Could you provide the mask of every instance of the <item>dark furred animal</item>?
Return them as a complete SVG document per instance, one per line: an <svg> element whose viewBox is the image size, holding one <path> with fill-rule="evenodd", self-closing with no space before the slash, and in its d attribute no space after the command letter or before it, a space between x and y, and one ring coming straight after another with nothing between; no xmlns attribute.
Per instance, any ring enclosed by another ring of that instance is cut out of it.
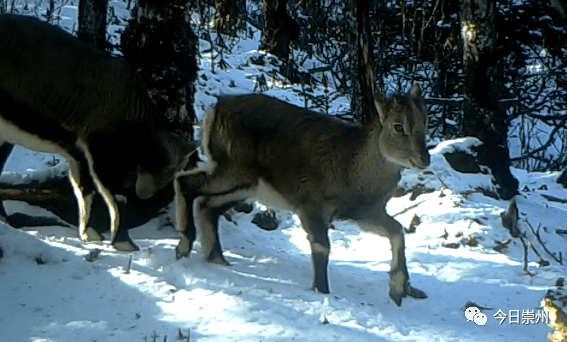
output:
<svg viewBox="0 0 567 342"><path fill-rule="evenodd" d="M152 104L144 83L133 67L123 60L101 52L60 29L30 17L2 14L0 18L0 122L0 171L15 143L36 151L57 153L69 160L69 175L79 207L79 236L86 241L100 241L101 237L95 230L86 228L89 220L92 199L96 191L101 195L109 211L111 236L111 243L119 250L132 250L138 248L130 241L116 241L119 223L118 206L114 195L125 189L135 189L136 195L142 199L148 199L173 180L174 174L186 165L188 155L195 147L196 142L191 143L172 133L158 115L152 111ZM0 218L7 220L4 208L0 204Z"/></svg>
<svg viewBox="0 0 567 342"><path fill-rule="evenodd" d="M249 199L297 213L310 242L314 271L313 288L324 293L329 293L327 270L330 247L327 230L334 219L354 220L363 230L376 233L389 239L392 250L389 295L397 305L401 305L402 298L407 295L418 298L426 298L425 292L410 286L405 254L403 226L386 213L385 207L400 178L400 170L404 167L423 169L430 164L430 156L424 143L428 119L419 86L414 85L408 95L389 98L378 96L375 100L380 116L363 126L349 124L331 117L309 111L264 95L221 97L216 106L204 119L201 146L209 161L204 167L178 173L175 182L178 230L184 233L177 249L178 257L186 256L190 253L196 234L193 217L193 200L200 229L202 250L207 260L226 265L218 235L218 215L237 201Z"/></svg>

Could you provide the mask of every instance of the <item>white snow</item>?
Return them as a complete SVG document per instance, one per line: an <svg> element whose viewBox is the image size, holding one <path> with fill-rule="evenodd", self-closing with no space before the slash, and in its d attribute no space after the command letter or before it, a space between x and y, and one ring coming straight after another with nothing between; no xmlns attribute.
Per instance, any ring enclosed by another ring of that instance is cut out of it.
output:
<svg viewBox="0 0 567 342"><path fill-rule="evenodd" d="M192 341L413 341L543 341L550 330L545 324L499 324L494 315L498 310L541 311L540 300L559 276L565 276L565 267L552 260L539 245L535 246L552 265L538 268L533 251L529 254L531 278L522 271L522 246L516 239L501 253L492 250L496 240L503 241L511 236L500 224L499 214L508 204L476 194L467 198L444 188L445 197L439 197L440 190L408 200L409 195L391 200L387 208L393 216L415 203L419 205L395 217L407 227L414 213L422 219L416 233L406 235L408 265L413 285L430 295L426 300L405 299L399 309L388 297L389 244L386 239L359 231L355 225L339 222L331 232L332 250L329 271L331 294L325 295L310 291L311 269L308 243L295 217L287 213L279 213L283 228L272 232L262 231L250 223L252 214L236 214L232 224L221 218L221 238L230 267L207 263L202 258L198 241L190 259L175 261L174 253L178 234L169 226L158 231L159 218L130 232L142 251L130 254L113 251L106 243L82 244L73 228L46 227L17 230L0 223L0 242L5 254L0 261L0 341L139 341L156 333L172 342L181 328L184 334L190 329ZM524 193L518 197L519 212L535 226L539 223L549 230L542 235L550 252L565 251L566 238L552 233L567 220L566 209L541 198L542 193L565 198L567 193L555 185L551 174L526 174L516 170L523 186L547 185L549 190ZM485 327L466 321L463 307L469 301L490 309L481 309L489 317ZM442 248L444 242L458 242L469 236L477 237L479 247ZM15 202L8 202L10 210L46 215L47 211ZM102 249L101 255L93 262L84 261L84 255L96 248ZM131 272L126 273L129 256L133 258Z"/></svg>
<svg viewBox="0 0 567 342"><path fill-rule="evenodd" d="M525 221L537 229L549 252L567 254L567 236L555 234L555 229L565 229L567 210L566 205L548 198L567 199L567 191L555 183L556 173L529 173L513 169L520 182L521 193L517 198L521 220L519 226L550 266L539 267L535 253L530 249L528 254L530 277L523 272L523 247L516 238L500 253L492 249L511 236L502 226L499 215L510 203L490 198L473 189L492 186L490 175L461 174L451 169L441 154L450 150L466 150L477 142L473 138L441 142L432 152L431 175L404 170L401 185L409 187L420 182L434 191L409 200L410 195L392 199L387 206L389 212L407 228L414 214L422 220L414 234L406 234L406 252L412 285L425 291L430 297L424 300L405 298L400 308L388 298L388 274L391 255L388 240L359 230L353 223L337 222L330 234L332 245L329 269L331 294L324 295L310 290L312 272L308 243L296 217L289 213L277 213L282 225L277 231L265 232L250 223L253 214L235 214L231 223L221 217L220 232L225 256L232 266L225 267L203 261L198 240L190 258L176 261L174 251L179 235L171 226L160 227L165 219L157 218L140 228L129 231L142 250L134 253L117 253L106 243L81 243L75 229L54 226L16 229L0 223L0 244L5 254L0 261L0 342L159 341L176 341L180 332L185 336L190 330L190 341L542 341L551 330L545 323L511 324L508 317L501 326L495 316L499 310L509 316L510 310L541 312L540 300L560 276L565 278L566 268L547 254ZM234 56L225 56L232 69L210 73L210 54L202 53L199 76L195 107L201 117L218 94L251 92L262 68L249 64L249 56L259 54L256 41L242 41ZM65 171L66 165L63 161L54 167L49 165L54 157L17 148L13 153L3 175L16 182L23 177L43 178ZM467 302L476 303L487 317L486 326L479 326L464 317ZM9 212L24 212L30 215L53 215L45 210L18 202L6 202ZM301 105L293 90L272 88L268 93ZM101 250L100 256L91 263L83 257L96 248ZM460 243L457 249L442 247L447 243ZM463 242L477 240L479 245L471 248ZM132 260L131 270L126 272L130 256Z"/></svg>

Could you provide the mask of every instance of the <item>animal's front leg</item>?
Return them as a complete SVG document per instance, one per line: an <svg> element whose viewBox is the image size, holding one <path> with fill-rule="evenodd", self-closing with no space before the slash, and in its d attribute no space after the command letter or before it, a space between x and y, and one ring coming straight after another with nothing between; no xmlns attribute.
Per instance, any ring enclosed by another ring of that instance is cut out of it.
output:
<svg viewBox="0 0 567 342"><path fill-rule="evenodd" d="M389 239L391 246L392 256L390 272L389 293L390 298L399 306L401 306L402 298L406 296L409 283L409 275L407 269L405 253L405 241L403 233L403 228L399 223L396 225L390 224L390 227L394 226L394 229L390 229L390 234Z"/></svg>
<svg viewBox="0 0 567 342"><path fill-rule="evenodd" d="M409 280L409 274L407 269L407 265L405 253L405 238L402 225L387 214L382 218L381 223L387 233L391 245L392 257L390 273L389 294L390 298L399 306L401 306L402 298L408 295L415 298L427 298L427 295L422 291L411 286Z"/></svg>
<svg viewBox="0 0 567 342"><path fill-rule="evenodd" d="M365 208L356 213L356 217L362 230L369 231L388 238L391 246L392 256L390 272L389 291L390 298L400 307L403 298L407 295L416 298L427 298L427 295L422 291L411 286L409 280L409 276L407 268L405 252L405 238L402 225L397 221L386 213L384 208L382 206L371 209Z"/></svg>

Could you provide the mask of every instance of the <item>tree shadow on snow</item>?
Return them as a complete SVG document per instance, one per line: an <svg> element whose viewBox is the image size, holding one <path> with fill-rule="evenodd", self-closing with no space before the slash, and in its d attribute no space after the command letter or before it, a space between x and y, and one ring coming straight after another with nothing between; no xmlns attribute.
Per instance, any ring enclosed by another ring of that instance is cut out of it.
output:
<svg viewBox="0 0 567 342"><path fill-rule="evenodd" d="M358 318L356 314L351 318L359 323L366 331L339 324L330 324L345 336L366 336L374 339L377 335L371 331L374 323L380 329L393 324L398 326L402 335L425 331L461 338L468 335L475 339L507 340L513 336L523 339L541 340L550 331L545 324L519 326L507 324L500 326L493 316L500 309L507 313L511 310L540 310L539 303L546 291L545 287L553 285L554 279L548 281L545 276L535 280L523 273L521 264L500 263L489 260L473 260L460 256L424 253L414 249L407 249L410 277L412 285L425 291L430 297L424 300L405 298L400 309L388 298L390 261L345 261L330 257L329 278L331 294L327 295L315 293L310 290L312 271L310 256L289 241L289 236L281 231L256 233L242 233L252 227L238 228L240 233L226 232L234 228L226 226L220 231L226 258L233 266L225 267L204 262L200 254L194 253L192 257L201 259L185 263L187 278L208 278L207 287L215 291L227 291L252 304L252 310L268 310L275 324L287 324L297 316L314 324L320 324L320 316L343 311L347 317L349 310L362 313ZM470 301L487 308L485 312L491 329L484 329L465 319L464 314L465 306ZM364 317L380 317L375 323ZM307 306L297 305L298 298ZM331 302L324 305L326 298Z"/></svg>

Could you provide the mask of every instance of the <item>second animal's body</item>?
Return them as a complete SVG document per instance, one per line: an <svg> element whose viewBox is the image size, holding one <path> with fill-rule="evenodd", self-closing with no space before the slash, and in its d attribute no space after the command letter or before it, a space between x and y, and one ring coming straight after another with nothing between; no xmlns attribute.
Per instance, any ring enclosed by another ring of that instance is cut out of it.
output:
<svg viewBox="0 0 567 342"><path fill-rule="evenodd" d="M196 146L172 133L153 108L146 86L134 68L125 61L101 52L60 29L30 17L2 14L0 18L0 136L0 172L14 144L18 144L36 151L58 153L70 161L69 175L79 207L79 234L84 241L100 240L101 236L93 229L88 228L92 198L97 191L102 196L110 214L111 243L118 249L132 250L137 248L128 238L120 242L116 240L120 221L115 194L134 188L138 198L147 199L166 186L170 186L175 173L186 165L188 155ZM0 219L7 221L6 213L0 201Z"/></svg>

